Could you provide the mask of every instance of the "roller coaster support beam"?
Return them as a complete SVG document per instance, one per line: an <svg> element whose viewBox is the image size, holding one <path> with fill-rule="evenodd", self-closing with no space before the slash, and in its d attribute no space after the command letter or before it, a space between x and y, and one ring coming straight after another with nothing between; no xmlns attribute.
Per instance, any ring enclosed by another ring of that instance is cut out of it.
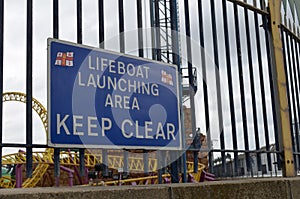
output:
<svg viewBox="0 0 300 199"><path fill-rule="evenodd" d="M74 170L71 169L63 166L60 166L61 170L62 170L68 173L69 175L69 177L68 182L70 187L73 186Z"/></svg>
<svg viewBox="0 0 300 199"><path fill-rule="evenodd" d="M289 106L287 96L287 82L284 64L283 46L281 38L280 30L281 26L281 1L275 0L269 0L270 18L271 22L270 23L271 28L275 60L275 64L276 76L275 74L277 88L275 89L278 93L277 94L277 107L281 107L280 108L279 136L281 137L283 153L283 176L287 177L291 177L295 176L294 162L293 155L292 142L290 121L289 114Z"/></svg>
<svg viewBox="0 0 300 199"><path fill-rule="evenodd" d="M22 188L22 182L23 184L22 179L22 164L18 164L17 166L16 164L16 169L15 173L16 177L16 188Z"/></svg>

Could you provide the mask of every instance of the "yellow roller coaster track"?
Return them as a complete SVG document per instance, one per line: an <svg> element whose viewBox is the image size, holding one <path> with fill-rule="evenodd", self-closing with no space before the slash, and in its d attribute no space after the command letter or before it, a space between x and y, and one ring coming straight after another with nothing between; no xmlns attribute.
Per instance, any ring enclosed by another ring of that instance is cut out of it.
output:
<svg viewBox="0 0 300 199"><path fill-rule="evenodd" d="M47 170L49 166L49 164L38 164L34 171L33 170L32 178L28 178L23 182L22 187L27 188L36 186L36 185L43 176ZM47 132L48 125L47 118L47 111L43 105L37 100L34 97L32 100L32 107L38 115L42 121L46 134ZM2 101L4 102L9 101L15 101L19 102L26 103L26 96L24 93L14 92L6 92L8 93L3 93L2 97ZM43 157L44 161L48 161L48 158L50 158L53 150L49 148L45 150L45 154ZM4 187L8 187L6 186L7 179L1 179L0 182L0 186L4 183Z"/></svg>
<svg viewBox="0 0 300 199"><path fill-rule="evenodd" d="M50 165L54 164L53 149L49 148L42 152L34 152L32 156L33 160L33 164L36 165L35 169L33 172L32 178L28 178L23 182L22 187L26 188L29 187L35 187L38 183L43 177ZM125 180L105 182L106 185L124 184L150 184L157 183L157 176L149 176L149 177L129 179ZM26 152L20 152L18 153L2 156L2 165L9 165L26 164ZM64 166L79 166L79 155L75 152L60 152L60 164ZM47 112L43 105L35 99L33 97L32 106L33 108L42 120L44 128L47 134L47 129L48 125L47 121ZM129 157L128 162L129 168L131 172L144 172L144 162L143 158L133 157ZM8 101L16 101L26 103L26 95L22 93L14 92L10 92L8 93L4 93L2 97L3 102ZM95 164L102 163L102 154L85 154L85 166L88 168L94 168ZM108 155L108 167L114 169L122 168L124 164L124 160L123 157L115 155ZM15 187L16 184L14 180L3 176L0 180L0 187L11 188ZM153 172L157 171L157 159L153 158L149 158L148 163L149 171ZM193 174L195 180L199 181L201 173L205 166L199 163L198 172ZM188 172L193 173L193 163L187 161ZM162 178L166 178L170 177L167 173Z"/></svg>

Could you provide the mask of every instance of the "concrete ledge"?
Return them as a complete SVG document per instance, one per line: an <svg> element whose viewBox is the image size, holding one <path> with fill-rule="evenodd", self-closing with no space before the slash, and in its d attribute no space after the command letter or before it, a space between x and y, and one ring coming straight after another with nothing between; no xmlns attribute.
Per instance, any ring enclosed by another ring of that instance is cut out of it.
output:
<svg viewBox="0 0 300 199"><path fill-rule="evenodd" d="M136 198L151 199L155 198L166 199L202 198L217 199L240 199L245 198L250 199L263 198L279 198L281 199L300 198L300 178L272 178L268 179L252 179L228 181L211 182L197 183L161 185L137 186L126 186L104 187L86 187L80 186L76 187L46 188L18 189L4 189L0 190L0 198L13 199L63 199L90 199L99 198L108 199L118 198L131 199Z"/></svg>
<svg viewBox="0 0 300 199"><path fill-rule="evenodd" d="M77 186L70 188L71 187L53 188L39 188L17 189L6 189L0 190L0 199L47 199L99 199L97 198L106 199L117 199L122 198L127 199L140 198L151 199L156 198L169 199L169 191L167 187L155 186L130 186L100 187L87 187Z"/></svg>
<svg viewBox="0 0 300 199"><path fill-rule="evenodd" d="M290 198L288 183L288 181L283 179L275 179L271 180L239 180L235 181L213 182L207 182L199 185L197 184L189 185L186 187L181 184L171 186L172 192L172 198L176 199L187 198L197 198L222 199L240 199L245 198L249 199L251 198L256 199L258 198L263 199L278 198L282 199L286 198ZM294 197L299 199L300 194L299 197Z"/></svg>

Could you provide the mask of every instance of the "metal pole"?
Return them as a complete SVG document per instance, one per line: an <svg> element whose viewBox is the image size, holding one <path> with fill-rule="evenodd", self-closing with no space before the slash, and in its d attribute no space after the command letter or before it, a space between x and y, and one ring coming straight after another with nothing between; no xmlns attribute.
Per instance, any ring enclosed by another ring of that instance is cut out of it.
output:
<svg viewBox="0 0 300 199"><path fill-rule="evenodd" d="M119 10L119 33L120 47L120 51L121 53L125 53L125 39L124 35L125 37L124 28L124 15L123 0L118 0Z"/></svg>
<svg viewBox="0 0 300 199"><path fill-rule="evenodd" d="M0 157L2 157L2 141L3 120L3 103L2 99L3 89L3 70L4 66L3 63L4 45L4 6L4 0L1 0L0 3L0 92L1 96L0 109ZM0 168L2 168L2 158L0 160ZM0 172L0 178L2 178L2 172Z"/></svg>
<svg viewBox="0 0 300 199"><path fill-rule="evenodd" d="M99 47L103 49L104 49L104 5L103 0L99 0L98 2L99 22Z"/></svg>
<svg viewBox="0 0 300 199"><path fill-rule="evenodd" d="M293 82L291 72L291 66L290 47L288 37L290 37L286 34L284 34L282 28L281 30L282 39L283 45L283 53L285 57L285 66L287 85L287 95L289 107L290 124L291 130L292 146L293 152L296 152L295 143L294 134L297 130L296 128L294 131L293 124L293 117L295 121L295 116L296 118L295 109L296 109L294 95ZM294 158L296 158L296 155L294 155Z"/></svg>
<svg viewBox="0 0 300 199"><path fill-rule="evenodd" d="M103 171L103 176L107 177L108 175L108 156L107 149L103 149L102 152L102 161L104 165L102 166L104 166Z"/></svg>
<svg viewBox="0 0 300 199"><path fill-rule="evenodd" d="M149 155L147 150L144 150L143 152L143 156L144 170L144 174L148 175L149 173L149 169L148 165L149 159Z"/></svg>
<svg viewBox="0 0 300 199"><path fill-rule="evenodd" d="M222 153L221 151L221 156L225 156L225 144L223 122L222 101L221 84L220 80L221 76L220 66L219 59L219 47L218 43L217 26L216 19L215 4L215 0L211 0L211 9L212 29L213 44L214 56L215 71L216 85L217 102L218 118L218 130L220 134L220 142ZM236 159L237 157L237 152L236 154Z"/></svg>
<svg viewBox="0 0 300 199"><path fill-rule="evenodd" d="M225 56L226 61L227 75L228 81L229 97L230 115L231 119L232 133L233 143L236 143L236 125L235 112L234 101L233 86L233 82L231 64L232 64L231 59L230 44L229 35L228 24L227 5L227 0L222 0L223 14L224 34L225 39L226 57ZM227 176L226 159L226 155L222 156L222 170L223 176Z"/></svg>
<svg viewBox="0 0 300 199"><path fill-rule="evenodd" d="M79 164L80 167L79 172L81 177L85 177L85 149L79 149L79 162L80 166Z"/></svg>
<svg viewBox="0 0 300 199"><path fill-rule="evenodd" d="M143 17L142 13L142 1L140 0L138 0L136 1L137 5L137 16L138 34L138 53L139 57L143 57L144 56L143 41L143 25L142 21ZM148 163L149 159L148 152L147 150L144 150L143 153L144 172L144 174L148 175Z"/></svg>
<svg viewBox="0 0 300 199"><path fill-rule="evenodd" d="M82 0L77 0L77 43L82 44Z"/></svg>
<svg viewBox="0 0 300 199"><path fill-rule="evenodd" d="M252 112L254 112L253 109L257 108L256 107L255 89L254 76L253 64L252 53L252 48L250 30L250 26L248 9L246 8L244 8L245 23L246 29L247 46L248 58L248 64L250 76L251 94L252 100ZM250 156L249 152L245 152L246 159L246 163L247 171L252 173L252 168L250 160ZM244 132L244 136L245 150L248 151L249 149L248 130L247 130L245 131ZM246 121L245 121L247 124L247 117L246 115ZM247 111L245 110L244 110L245 112Z"/></svg>
<svg viewBox="0 0 300 199"><path fill-rule="evenodd" d="M157 173L158 177L158 184L162 184L163 183L162 176L162 167L161 169L162 165L161 161L162 157L162 154L161 156L162 151L158 151L160 150L156 151L157 160L158 174Z"/></svg>
<svg viewBox="0 0 300 199"><path fill-rule="evenodd" d="M241 40L239 22L239 15L238 8L237 4L234 4L234 14L235 26L236 44L237 54L239 79L240 89L241 101L242 113L243 127L243 131L247 130L247 124L245 108L245 96L244 83L243 72L242 67L243 69L242 57ZM238 161L238 154L236 151L234 154L234 175L237 175L238 171L238 166L239 168ZM233 147L235 148L233 149L237 149L237 145Z"/></svg>
<svg viewBox="0 0 300 199"><path fill-rule="evenodd" d="M263 119L264 134L266 145L266 151L268 151L270 150L269 137L269 131L267 113L267 104L268 102L265 95L265 88L263 67L263 63L259 68L259 76L261 88L262 107ZM271 154L267 153L267 158L268 168L271 172L272 171ZM263 26L266 26L266 21L263 20ZM261 4L263 10L264 7L264 6L265 5Z"/></svg>
<svg viewBox="0 0 300 199"><path fill-rule="evenodd" d="M123 172L128 173L129 171L129 166L128 168L129 163L128 160L129 156L129 152L126 150L124 152L124 161Z"/></svg>
<svg viewBox="0 0 300 199"><path fill-rule="evenodd" d="M58 38L59 36L59 17L58 6L59 8L58 4L58 0L54 0L53 3L53 36L54 38Z"/></svg>
<svg viewBox="0 0 300 199"><path fill-rule="evenodd" d="M54 172L55 182L55 186L58 187L59 185L60 169L60 149L56 148L54 150Z"/></svg>
<svg viewBox="0 0 300 199"><path fill-rule="evenodd" d="M170 12L171 24L172 54L172 58L173 64L177 65L179 74L179 84L181 84L182 80L180 56L179 47L179 40L178 19L178 12L177 7L178 1L176 0L172 0L174 1L170 1ZM181 116L180 114L181 122L182 142L183 144L182 148L184 149L186 148L185 139L184 117L184 113L182 107L182 88L180 85L179 89L179 93L180 109ZM182 163L183 161L182 168L182 182L187 182L187 173L186 156L186 152L184 151L182 155Z"/></svg>
<svg viewBox="0 0 300 199"><path fill-rule="evenodd" d="M138 47L139 57L143 57L144 56L143 43L143 27L142 18L143 20L142 4L141 0L137 0L137 17L138 33Z"/></svg>
<svg viewBox="0 0 300 199"><path fill-rule="evenodd" d="M294 46L294 40L292 36L290 34L289 38L290 38L289 44L290 43L291 52L287 54L292 55L291 64L289 64L290 68L290 79L292 83L291 85L292 91L293 103L294 111L293 109L294 115L295 134L294 143L294 151L296 152L300 152L299 147L299 139L298 137L299 133L299 129L298 122L300 118L300 114L299 109L300 107L299 100L298 83L296 75L296 60ZM300 160L299 157L299 155L297 155L298 162ZM297 169L297 164L295 164L295 168Z"/></svg>
<svg viewBox="0 0 300 199"><path fill-rule="evenodd" d="M190 98L191 124L193 137L197 136L196 135L196 125L195 106L195 101L194 96L195 98L194 82L194 78L192 60L192 56L191 41L190 22L189 11L189 7L188 0L184 0L185 20L186 39L187 51L187 55L189 83L189 94ZM198 164L198 152L194 152L194 172L196 173L198 169L197 170ZM183 132L184 134L185 137L185 132Z"/></svg>
<svg viewBox="0 0 300 199"><path fill-rule="evenodd" d="M82 31L82 0L77 0L77 43L82 44L82 36L83 38ZM79 167L80 176L83 177L85 176L85 149L79 149L79 159L80 163Z"/></svg>
<svg viewBox="0 0 300 199"><path fill-rule="evenodd" d="M295 93L298 95L298 99L300 100L300 92L299 94L300 90L300 69L299 56L298 51L299 41L295 40L294 39L295 43L295 49L294 56L296 59L296 66L295 66L298 79L298 83L297 90L299 92ZM298 120L297 124L299 125L300 116L300 112L298 109ZM298 146L299 148L300 147L299 138L299 137L300 136L296 135L298 137L296 137L298 145ZM300 155L298 155L298 167L299 169L300 159ZM298 151L300 151L300 149L298 148ZM299 108L300 106L300 105L298 106Z"/></svg>
<svg viewBox="0 0 300 199"><path fill-rule="evenodd" d="M206 62L204 34L203 17L202 4L202 0L198 0L198 12L199 32L200 44L201 60L201 64L203 80L203 93L205 110L204 111L205 115L206 131L207 135L208 149L210 150L212 149L212 145L210 128L210 124L209 117L210 119L209 110L209 104L208 91L206 81L208 79L206 69ZM209 171L213 173L213 152L209 151L208 155L209 167Z"/></svg>
<svg viewBox="0 0 300 199"><path fill-rule="evenodd" d="M99 0L98 2L99 26L99 47L103 49L104 49L105 45L104 44L104 25L104 0ZM108 158L107 149L102 149L102 154L103 172L103 176L107 177L108 175Z"/></svg>
<svg viewBox="0 0 300 199"><path fill-rule="evenodd" d="M269 0L270 18L272 36L275 60L276 75L277 81L278 92L278 96L280 107L280 117L281 129L278 130L281 132L281 138L283 149L283 156L284 162L283 176L287 177L291 177L295 176L294 163L293 153L292 149L291 126L290 127L289 109L287 96L286 77L286 73L284 67L284 58L282 50L283 48L280 32L281 20L281 1L275 0Z"/></svg>
<svg viewBox="0 0 300 199"><path fill-rule="evenodd" d="M53 37L57 39L59 38L59 7L58 0L54 0L53 3ZM56 148L54 150L54 170L55 186L59 186L60 168L60 160L59 162L60 149Z"/></svg>
<svg viewBox="0 0 300 199"><path fill-rule="evenodd" d="M262 68L263 67L262 58L261 42L260 33L260 27L258 19L258 14L254 12L255 31L256 41L257 58L258 64L258 68ZM257 106L253 111L254 118L255 142L256 150L260 150L260 139L258 129L257 109ZM262 170L261 165L262 167L261 157L261 153L257 153L257 170L260 171ZM261 85L260 81L259 79L259 84ZM255 100L256 102L256 99ZM256 103L255 104L256 106Z"/></svg>
<svg viewBox="0 0 300 199"><path fill-rule="evenodd" d="M32 176L32 123L32 48L33 38L32 34L33 24L32 16L33 18L32 7L32 0L28 0L27 3L27 34L26 39L27 37L26 54L26 174L27 178L31 178Z"/></svg>

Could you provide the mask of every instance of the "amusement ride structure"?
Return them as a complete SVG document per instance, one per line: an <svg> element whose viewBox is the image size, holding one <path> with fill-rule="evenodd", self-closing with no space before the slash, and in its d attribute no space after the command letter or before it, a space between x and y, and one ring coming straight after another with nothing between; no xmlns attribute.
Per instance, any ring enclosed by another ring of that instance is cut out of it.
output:
<svg viewBox="0 0 300 199"><path fill-rule="evenodd" d="M21 187L26 188L40 186L54 186L54 180L52 176L54 161L53 148L48 148L41 152L33 152L33 161L34 169L32 178L25 178L23 182L24 171L22 166L26 164L26 152L22 151L12 154L2 156L2 165L7 168L8 175L3 174L3 176L0 180L0 187L7 188ZM67 151L61 151L60 156L60 167L67 175L68 180L67 181L70 186L74 184L87 184L90 180L91 174L87 175L85 179L82 179L79 174L79 157L76 151L65 150ZM135 177L130 178L130 173L126 178L122 179L117 175L117 179L112 176L108 177L102 181L101 185L131 185L154 184L158 184L158 177L156 173L158 166L158 162L156 158L149 158L148 162L149 174L148 176L139 177L137 174ZM102 163L102 157L101 153L85 153L85 161L86 173L92 173L88 171L94 171L96 167ZM37 113L43 124L46 134L48 125L47 121L47 111L43 105L37 100L33 98L33 110ZM143 173L144 171L143 157L129 157L128 161L129 171L135 173ZM116 154L118 155L108 155L108 168L115 171L123 167L124 163L123 156ZM192 162L187 162L187 166L189 174L190 181L200 181L204 171L205 165L198 163L198 173L193 173L194 170ZM22 93L14 92L3 93L2 98L3 102L15 101L25 103L26 101L26 95ZM165 183L171 182L170 181L171 174L164 174L163 177Z"/></svg>

